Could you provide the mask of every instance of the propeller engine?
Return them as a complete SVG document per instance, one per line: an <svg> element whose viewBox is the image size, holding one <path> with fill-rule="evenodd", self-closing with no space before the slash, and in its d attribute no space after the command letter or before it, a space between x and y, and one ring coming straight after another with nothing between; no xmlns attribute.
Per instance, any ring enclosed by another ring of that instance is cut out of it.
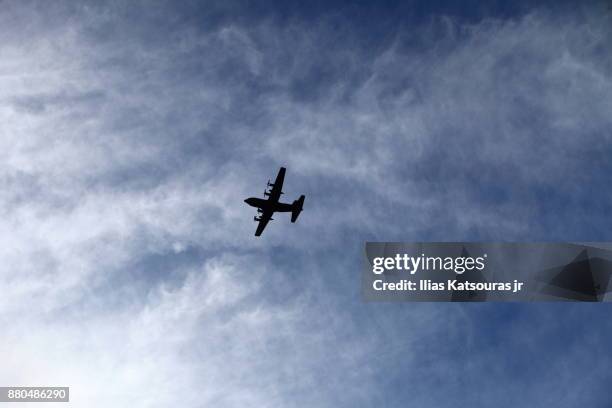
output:
<svg viewBox="0 0 612 408"><path fill-rule="evenodd" d="M261 216L257 217L259 216L255 216L254 219L254 221L258 222L262 220L262 217ZM274 220L273 218L269 218L269 220Z"/></svg>

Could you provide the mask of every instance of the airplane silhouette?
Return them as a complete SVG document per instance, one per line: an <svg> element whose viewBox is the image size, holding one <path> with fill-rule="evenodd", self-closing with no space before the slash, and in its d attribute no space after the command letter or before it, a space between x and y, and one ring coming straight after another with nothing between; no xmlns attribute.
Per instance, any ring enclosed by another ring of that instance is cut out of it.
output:
<svg viewBox="0 0 612 408"><path fill-rule="evenodd" d="M254 221L259 223L254 236L260 236L269 221L273 220L272 216L274 212L291 212L291 222L294 223L302 210L305 197L303 194L291 204L283 203L279 201L280 197L283 194L282 189L286 168L281 167L274 183L270 183L269 179L266 187L273 187L270 191L265 190L264 195L267 199L252 197L243 200L251 206L256 207L259 215L254 217Z"/></svg>

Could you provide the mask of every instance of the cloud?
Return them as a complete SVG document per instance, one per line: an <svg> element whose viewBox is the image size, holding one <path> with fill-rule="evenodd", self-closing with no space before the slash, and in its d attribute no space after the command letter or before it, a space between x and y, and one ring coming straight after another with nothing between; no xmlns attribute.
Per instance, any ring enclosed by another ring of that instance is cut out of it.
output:
<svg viewBox="0 0 612 408"><path fill-rule="evenodd" d="M289 302L270 302L267 285L283 285L278 274L273 281L265 273L269 265L265 258L225 255L208 260L201 269L187 269L180 281L158 286L145 297L132 299L126 307L119 309L89 301L82 309L66 309L61 315L41 313L37 308L20 313L21 318L10 319L10 328L4 331L3 354L12 369L3 372L2 383L37 384L67 384L71 386L71 401L78 406L105 406L109 404L155 406L178 403L182 405L217 404L224 406L255 404L266 406L301 406L311 403L327 405L320 395L336 392L326 384L328 374L335 376L334 385L349 390L368 380L368 370L357 370L357 365L370 345L362 339L347 339L344 350L336 348L335 340L347 334L349 324L343 321L341 312L325 316L325 310L300 293L292 293ZM322 377L319 368L326 366L327 375ZM318 321L309 321L309 315L319 315ZM321 391L313 395L312 388L317 388Z"/></svg>
<svg viewBox="0 0 612 408"><path fill-rule="evenodd" d="M569 15L542 8L511 19L492 18L471 22L447 16L383 28L388 35L372 38L377 26L356 27L341 11L307 19L260 15L228 17L217 4L207 12L160 2L153 5L89 4L8 4L1 18L0 105L1 212L0 235L0 318L7 328L2 335L2 356L11 370L2 372L1 384L70 384L75 406L132 406L201 405L312 406L399 405L411 378L422 402L440 406L442 395L457 395L457 401L475 401L456 391L467 383L488 382L486 357L501 351L491 345L472 362L456 355L506 317L490 316L479 326L481 309L444 305L362 305L358 291L359 247L364 240L491 239L604 239L609 228L607 183L612 84L609 16L587 7ZM277 217L260 240L253 239L252 211L241 200L260 192L281 164L288 167L285 191L288 200L306 193L305 209L297 225ZM544 312L535 316L521 315L501 343L516 353L515 333L556 318ZM463 371L433 394L430 387L449 367ZM556 334L538 332L526 356L532 356ZM528 373L513 383L517 390L538 379ZM581 342L575 340L569 362L579 363ZM574 324L592 312L585 309L570 318ZM590 331L596 344L608 331ZM546 401L534 386L532 401ZM499 359L500 366L512 368L511 359ZM499 370L492 379L509 381Z"/></svg>

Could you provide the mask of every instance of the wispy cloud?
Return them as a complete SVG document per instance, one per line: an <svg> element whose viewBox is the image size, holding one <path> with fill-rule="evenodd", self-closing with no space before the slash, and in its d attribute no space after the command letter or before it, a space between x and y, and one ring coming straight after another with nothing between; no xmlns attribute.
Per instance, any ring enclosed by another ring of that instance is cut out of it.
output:
<svg viewBox="0 0 612 408"><path fill-rule="evenodd" d="M0 384L70 384L75 406L188 406L397 406L405 394L394 390L412 377L422 403L443 406L442 395L427 388L449 367L466 369L440 388L460 401L500 403L493 392L478 400L461 396L459 388L487 379L485 358L470 363L455 355L505 317L485 316L488 327L478 325L479 308L361 304L358 291L359 250L363 240L488 239L606 239L610 225L608 187L612 93L609 15L588 6L571 15L540 9L512 19L487 19L470 23L449 16L389 27L377 42L368 37L368 27L357 27L339 12L303 20L266 15L226 17L237 9L212 5L206 10L168 4L45 4L6 3L0 21L0 160L0 210L0 287L1 355L10 370L1 370ZM274 220L262 239L253 239L252 212L241 200L260 192L281 164L289 167L285 191L289 199L306 193L306 206L298 224ZM534 317L519 314L512 331L496 341L516 351L512 336L556 315L545 312ZM555 334L536 331L530 357ZM528 372L512 385L518 389L536 378ZM575 324L593 311L585 309L567 319ZM580 362L576 342L567 364ZM498 364L511 369L513 359L499 357ZM590 334L596 344L609 328ZM548 401L532 387L533 401ZM429 367L419 381L413 379L424 365ZM496 372L492 378L507 382L504 372ZM495 355L494 346L481 355ZM434 358L440 348L446 359Z"/></svg>

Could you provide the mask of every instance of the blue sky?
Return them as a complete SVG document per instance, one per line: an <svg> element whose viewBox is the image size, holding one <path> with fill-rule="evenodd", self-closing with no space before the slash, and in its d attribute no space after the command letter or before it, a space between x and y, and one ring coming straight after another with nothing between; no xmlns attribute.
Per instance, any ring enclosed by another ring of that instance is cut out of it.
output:
<svg viewBox="0 0 612 408"><path fill-rule="evenodd" d="M505 241L610 241L612 122L612 15L606 3L512 2L282 2L25 2L4 2L0 20L1 211L0 280L0 352L6 368L0 371L0 385L70 385L73 407L240 407L406 407L607 406L610 402L610 308L605 305L559 304L364 304L359 293L364 241L488 240ZM295 225L278 215L260 239L254 237L253 211L242 199L260 194L281 165L287 167L285 197L306 196L304 211Z"/></svg>

